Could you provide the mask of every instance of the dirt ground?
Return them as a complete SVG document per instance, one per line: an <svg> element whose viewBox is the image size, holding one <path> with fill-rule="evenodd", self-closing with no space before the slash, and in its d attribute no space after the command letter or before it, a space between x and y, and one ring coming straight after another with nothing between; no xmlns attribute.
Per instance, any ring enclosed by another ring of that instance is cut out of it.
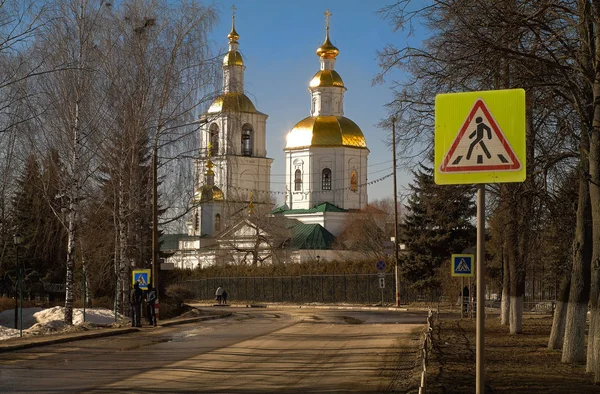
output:
<svg viewBox="0 0 600 394"><path fill-rule="evenodd" d="M546 349L552 322L551 316L527 316L524 320L522 335L509 335L508 327L500 326L498 316L493 316L486 319L485 340L485 393L543 393L560 394L571 393L575 394L600 393L600 385L594 385L592 374L585 374L585 365L568 365L560 362L561 352ZM475 393L475 359L476 355L475 338L475 319L446 319L442 318L436 322L433 337L433 349L428 369L428 393Z"/></svg>

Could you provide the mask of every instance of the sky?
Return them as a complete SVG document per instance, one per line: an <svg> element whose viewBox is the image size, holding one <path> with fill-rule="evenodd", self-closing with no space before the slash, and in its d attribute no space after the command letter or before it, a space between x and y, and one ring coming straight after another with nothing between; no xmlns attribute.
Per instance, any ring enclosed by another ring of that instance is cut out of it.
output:
<svg viewBox="0 0 600 394"><path fill-rule="evenodd" d="M402 31L394 33L392 26L376 12L391 1L377 0L304 0L300 1L282 0L252 0L224 1L218 0L213 2L219 9L219 22L212 33L211 38L224 54L227 49L227 35L231 28L231 5L235 5L235 29L240 36L239 47L246 67L244 80L246 93L252 100L259 111L269 115L267 122L267 156L275 159L271 169L271 190L276 193L285 191L284 156L285 137L288 131L298 122L310 114L310 100L308 84L313 75L319 70L319 59L315 52L325 39L325 12L328 8L332 15L330 21L330 39L339 50L335 68L341 76L347 89L344 98L344 114L362 128L369 150L368 182L375 181L392 173L392 159L391 146L385 139L391 137L391 130L381 129L376 126L379 121L389 116L384 106L393 98L389 80L405 78L399 71L381 85L372 86L372 80L379 71L376 56L378 51L390 42L400 47L406 45L407 33ZM393 177L389 177L368 187L369 201L393 196ZM409 172L399 169L397 178L399 194L403 194L412 177ZM278 202L283 204L284 194L275 193ZM418 45L418 37L411 37L411 45Z"/></svg>

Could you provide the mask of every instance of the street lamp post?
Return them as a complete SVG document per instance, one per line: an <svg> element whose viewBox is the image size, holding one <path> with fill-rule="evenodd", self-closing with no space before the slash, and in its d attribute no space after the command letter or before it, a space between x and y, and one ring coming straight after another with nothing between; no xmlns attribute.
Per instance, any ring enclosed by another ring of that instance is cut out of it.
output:
<svg viewBox="0 0 600 394"><path fill-rule="evenodd" d="M17 232L14 236L13 241L15 246L16 252L16 265L18 277L19 285L19 317L18 319L19 323L20 337L22 337L23 323L22 311L23 305L23 273L21 265L19 263L19 246L22 242L22 236Z"/></svg>
<svg viewBox="0 0 600 394"><path fill-rule="evenodd" d="M396 303L396 307L400 307L400 291L398 259L398 214L397 191L396 166L396 148L395 127L396 117L391 117L392 125L392 140L393 162L393 178L394 200L394 251L395 273Z"/></svg>

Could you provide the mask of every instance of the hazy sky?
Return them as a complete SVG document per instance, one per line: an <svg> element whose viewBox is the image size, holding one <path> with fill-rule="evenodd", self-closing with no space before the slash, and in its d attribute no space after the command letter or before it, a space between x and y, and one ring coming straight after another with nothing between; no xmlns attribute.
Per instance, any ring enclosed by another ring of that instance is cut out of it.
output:
<svg viewBox="0 0 600 394"><path fill-rule="evenodd" d="M285 137L288 131L298 122L310 114L310 100L308 84L313 75L319 70L319 59L315 52L325 39L325 22L324 13L327 8L332 14L330 22L330 36L332 43L341 51L334 67L341 76L347 89L344 98L344 114L362 128L370 150L368 174L368 182L374 181L392 173L392 158L391 149L385 139L391 132L375 126L381 119L388 116L384 106L393 98L388 84L372 86L371 82L379 70L375 53L389 42L403 47L407 35L405 31L394 33L392 27L377 15L377 11L391 1L373 0L369 1L355 0L239 0L235 2L218 0L220 20L212 35L212 39L225 52L227 47L227 36L231 27L231 5L236 4L236 30L240 36L239 43L245 66L245 90L259 111L269 115L267 122L267 155L274 159L271 171L271 190L275 192L285 191L284 156ZM369 201L393 195L393 180L389 178L368 187ZM401 193L410 181L410 176L399 170L398 175L398 189ZM278 202L282 204L284 195L275 193ZM399 73L393 76L397 79L404 77Z"/></svg>

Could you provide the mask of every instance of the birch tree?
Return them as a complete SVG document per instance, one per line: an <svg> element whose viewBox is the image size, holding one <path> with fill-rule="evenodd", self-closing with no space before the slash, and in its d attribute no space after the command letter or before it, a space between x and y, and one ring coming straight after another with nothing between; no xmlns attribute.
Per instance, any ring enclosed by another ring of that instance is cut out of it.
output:
<svg viewBox="0 0 600 394"><path fill-rule="evenodd" d="M94 42L101 27L100 16L105 10L105 5L101 2L83 0L55 1L52 10L46 18L44 30L40 34L37 41L37 51L45 58L44 68L51 70L61 67L62 71L42 75L39 79L41 92L45 97L35 103L45 109L42 113L36 117L36 125L43 131L39 141L48 148L56 148L64 162L65 179L59 196L48 196L48 198L59 198L63 201L65 214L63 218L67 232L66 269L65 288L65 323L72 324L73 315L75 259L78 236L77 229L81 204L84 197L83 191L90 192L92 187L90 176L93 172L96 165L97 154L95 134L98 125L102 93L97 90L96 69L99 59Z"/></svg>

